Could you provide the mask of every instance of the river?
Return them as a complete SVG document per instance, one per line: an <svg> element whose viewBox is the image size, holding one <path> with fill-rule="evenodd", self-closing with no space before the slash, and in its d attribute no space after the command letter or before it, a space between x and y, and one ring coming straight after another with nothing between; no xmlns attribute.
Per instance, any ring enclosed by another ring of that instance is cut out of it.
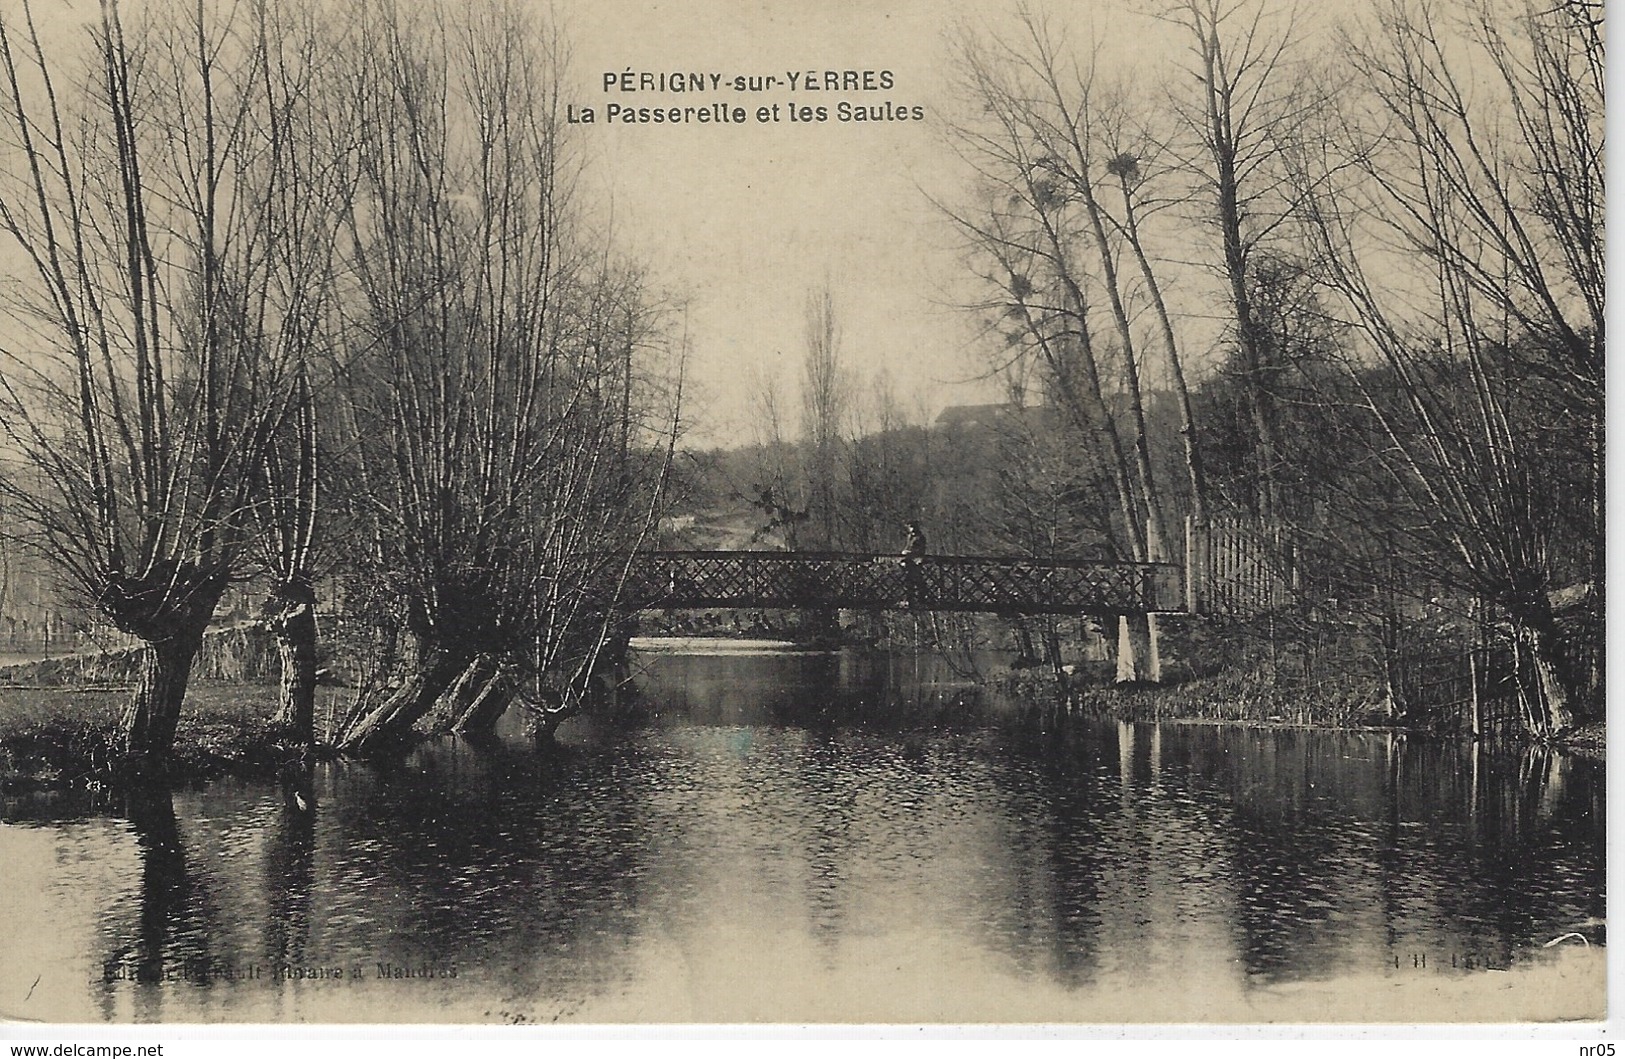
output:
<svg viewBox="0 0 1625 1059"><path fill-rule="evenodd" d="M1604 968L1605 795L1602 763L1544 751L1474 749L1382 734L1084 720L984 691L932 655L642 652L635 657L637 693L560 729L557 746L538 752L514 730L489 747L444 740L389 768L335 762L292 784L227 780L109 807L70 795L7 800L0 842L7 894L0 901L0 1015L52 1021L309 1022L954 1022L1451 1021L1602 1017Z"/></svg>

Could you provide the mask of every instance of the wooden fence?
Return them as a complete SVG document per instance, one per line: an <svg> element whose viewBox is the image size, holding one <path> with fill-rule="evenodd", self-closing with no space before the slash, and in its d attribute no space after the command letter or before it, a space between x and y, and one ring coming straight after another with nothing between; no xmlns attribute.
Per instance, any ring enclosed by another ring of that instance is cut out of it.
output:
<svg viewBox="0 0 1625 1059"><path fill-rule="evenodd" d="M1256 520L1234 517L1220 517L1198 526L1190 517L1186 521L1186 604L1191 613L1233 616L1248 616L1288 606L1294 601L1295 566L1293 549L1278 530L1265 527Z"/></svg>

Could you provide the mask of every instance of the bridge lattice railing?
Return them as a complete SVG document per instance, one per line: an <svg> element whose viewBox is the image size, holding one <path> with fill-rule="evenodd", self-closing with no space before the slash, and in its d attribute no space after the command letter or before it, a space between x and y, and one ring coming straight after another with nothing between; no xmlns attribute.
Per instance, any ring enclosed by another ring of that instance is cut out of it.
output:
<svg viewBox="0 0 1625 1059"><path fill-rule="evenodd" d="M630 603L641 608L770 607L829 607L859 609L911 608L998 613L1112 614L1182 610L1185 605L1181 568L1175 564L941 556L904 560L895 555L826 553L713 551L646 553L633 558L626 590Z"/></svg>

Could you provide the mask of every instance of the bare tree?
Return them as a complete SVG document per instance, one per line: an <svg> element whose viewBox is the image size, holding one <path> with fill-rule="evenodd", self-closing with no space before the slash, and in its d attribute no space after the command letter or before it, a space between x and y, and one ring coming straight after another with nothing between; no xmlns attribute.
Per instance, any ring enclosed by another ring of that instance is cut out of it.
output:
<svg viewBox="0 0 1625 1059"><path fill-rule="evenodd" d="M347 204L354 177L342 107L326 108L337 100L330 80L345 46L342 22L319 17L314 7L269 3L260 15L268 22L258 75L266 105L252 116L251 133L266 149L266 163L280 174L262 203L262 226L276 234L266 245L266 282L276 290L277 318L261 328L276 345L269 355L292 371L262 456L256 508L258 552L271 585L262 613L280 648L281 678L275 721L306 745L315 741L314 706L317 666L317 556L320 530L318 404L313 377L325 374L335 336L340 285L333 234Z"/></svg>
<svg viewBox="0 0 1625 1059"><path fill-rule="evenodd" d="M756 463L745 500L759 512L763 520L754 533L752 542L776 533L787 550L794 551L800 548L802 527L809 520L811 511L794 446L786 432L784 399L779 378L765 370L758 373L751 387L752 415L752 438L756 453Z"/></svg>
<svg viewBox="0 0 1625 1059"><path fill-rule="evenodd" d="M837 492L851 388L848 374L841 361L840 343L841 335L832 293L827 283L820 291L808 295L805 313L805 345L801 385L802 413L802 440L809 510L816 523L817 548L835 548L841 541L841 527L837 526L842 504Z"/></svg>
<svg viewBox="0 0 1625 1059"><path fill-rule="evenodd" d="M45 554L105 618L148 645L141 676L123 721L126 756L136 768L160 768L170 751L195 653L222 593L238 571L251 530L252 489L267 439L291 377L274 336L285 310L282 290L267 281L267 256L276 236L265 210L285 172L276 162L286 131L256 119L266 105L262 77L269 25L263 4L162 10L135 26L108 0L91 25L83 77L47 49L29 3L0 14L0 104L16 163L0 171L0 224L26 263L8 308L28 346L8 351L0 380L0 423L42 485L38 491L4 483L13 499L38 527Z"/></svg>
<svg viewBox="0 0 1625 1059"><path fill-rule="evenodd" d="M1280 513L1279 467L1282 441L1274 391L1281 368L1274 341L1254 308L1253 267L1257 251L1277 237L1292 214L1291 182L1277 159L1321 104L1321 94L1310 86L1300 62L1300 14L1294 5L1276 8L1266 0L1174 0L1155 9L1160 18L1187 33L1191 70L1199 87L1194 101L1175 96L1175 107L1192 141L1186 164L1204 204L1202 213L1217 230L1220 244L1219 273L1227 291L1237 358L1253 428L1255 490L1252 501L1264 526L1272 527Z"/></svg>
<svg viewBox="0 0 1625 1059"><path fill-rule="evenodd" d="M274 723L308 746L316 739L314 717L318 639L314 555L318 540L318 443L316 406L308 378L302 370L296 380L287 408L272 431L260 466L262 493L258 503L258 536L274 586L264 606L264 619L278 643L281 680Z"/></svg>
<svg viewBox="0 0 1625 1059"><path fill-rule="evenodd" d="M1110 216L1097 189L1122 153L1104 151L1106 125L1097 103L1093 66L1067 60L1065 46L1038 15L1023 11L1016 43L993 38L965 41L959 61L980 119L955 128L955 137L981 177L988 198L980 212L956 211L952 216L971 241L994 297L981 307L1003 321L1007 366L1023 371L1029 361L1039 366L1048 396L1069 418L1080 442L1090 447L1105 473L1117 513L1109 543L1119 555L1141 562L1168 558L1167 494L1156 473L1146 410L1146 385L1134 322L1139 310L1119 263L1128 221ZM1121 621L1119 678L1160 680L1160 660L1154 619L1132 614ZM1179 358L1168 326L1163 347L1170 358ZM1153 273L1148 256L1135 259L1141 274ZM1101 335L1101 304L1109 339Z"/></svg>
<svg viewBox="0 0 1625 1059"><path fill-rule="evenodd" d="M897 396L895 382L883 368L856 390L860 396L853 411L853 436L846 448L843 475L848 503L843 505L848 546L861 551L887 552L897 548L906 522L923 518L933 505L934 471L931 460L930 435L923 423L923 413L906 408Z"/></svg>
<svg viewBox="0 0 1625 1059"><path fill-rule="evenodd" d="M382 2L361 8L351 75L357 145L358 189L344 226L359 297L346 324L347 378L356 404L383 572L414 642L414 663L405 683L381 701L363 701L344 727L342 746L365 751L397 743L479 655L525 664L537 694L561 700L573 692L602 645L629 549L652 525L667 450L648 448L649 431L671 435L676 413L648 415L663 380L631 372L647 358L647 303L636 273L591 250L559 108L562 46L555 30L512 5L436 6L411 11Z"/></svg>
<svg viewBox="0 0 1625 1059"><path fill-rule="evenodd" d="M1146 189L1153 180L1146 170L1147 138L1142 136L1132 150L1121 135L1108 131L1106 173L1117 181L1122 202L1120 215L1104 212L1131 251L1155 316L1165 351L1170 380L1178 403L1180 432L1189 492L1190 516L1200 528L1208 524L1207 484L1201 447L1185 366L1185 357L1164 292L1159 270L1154 266L1142 236L1142 223L1146 215L1173 204L1167 199L1147 205Z"/></svg>

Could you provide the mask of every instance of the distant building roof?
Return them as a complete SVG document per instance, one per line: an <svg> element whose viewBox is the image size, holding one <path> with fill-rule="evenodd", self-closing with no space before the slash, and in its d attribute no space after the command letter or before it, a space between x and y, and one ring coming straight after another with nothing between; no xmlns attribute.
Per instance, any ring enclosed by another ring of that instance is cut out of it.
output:
<svg viewBox="0 0 1625 1059"><path fill-rule="evenodd" d="M1010 401L1001 403L956 405L944 408L935 419L935 426L972 426L999 421L1021 413L1023 407Z"/></svg>

